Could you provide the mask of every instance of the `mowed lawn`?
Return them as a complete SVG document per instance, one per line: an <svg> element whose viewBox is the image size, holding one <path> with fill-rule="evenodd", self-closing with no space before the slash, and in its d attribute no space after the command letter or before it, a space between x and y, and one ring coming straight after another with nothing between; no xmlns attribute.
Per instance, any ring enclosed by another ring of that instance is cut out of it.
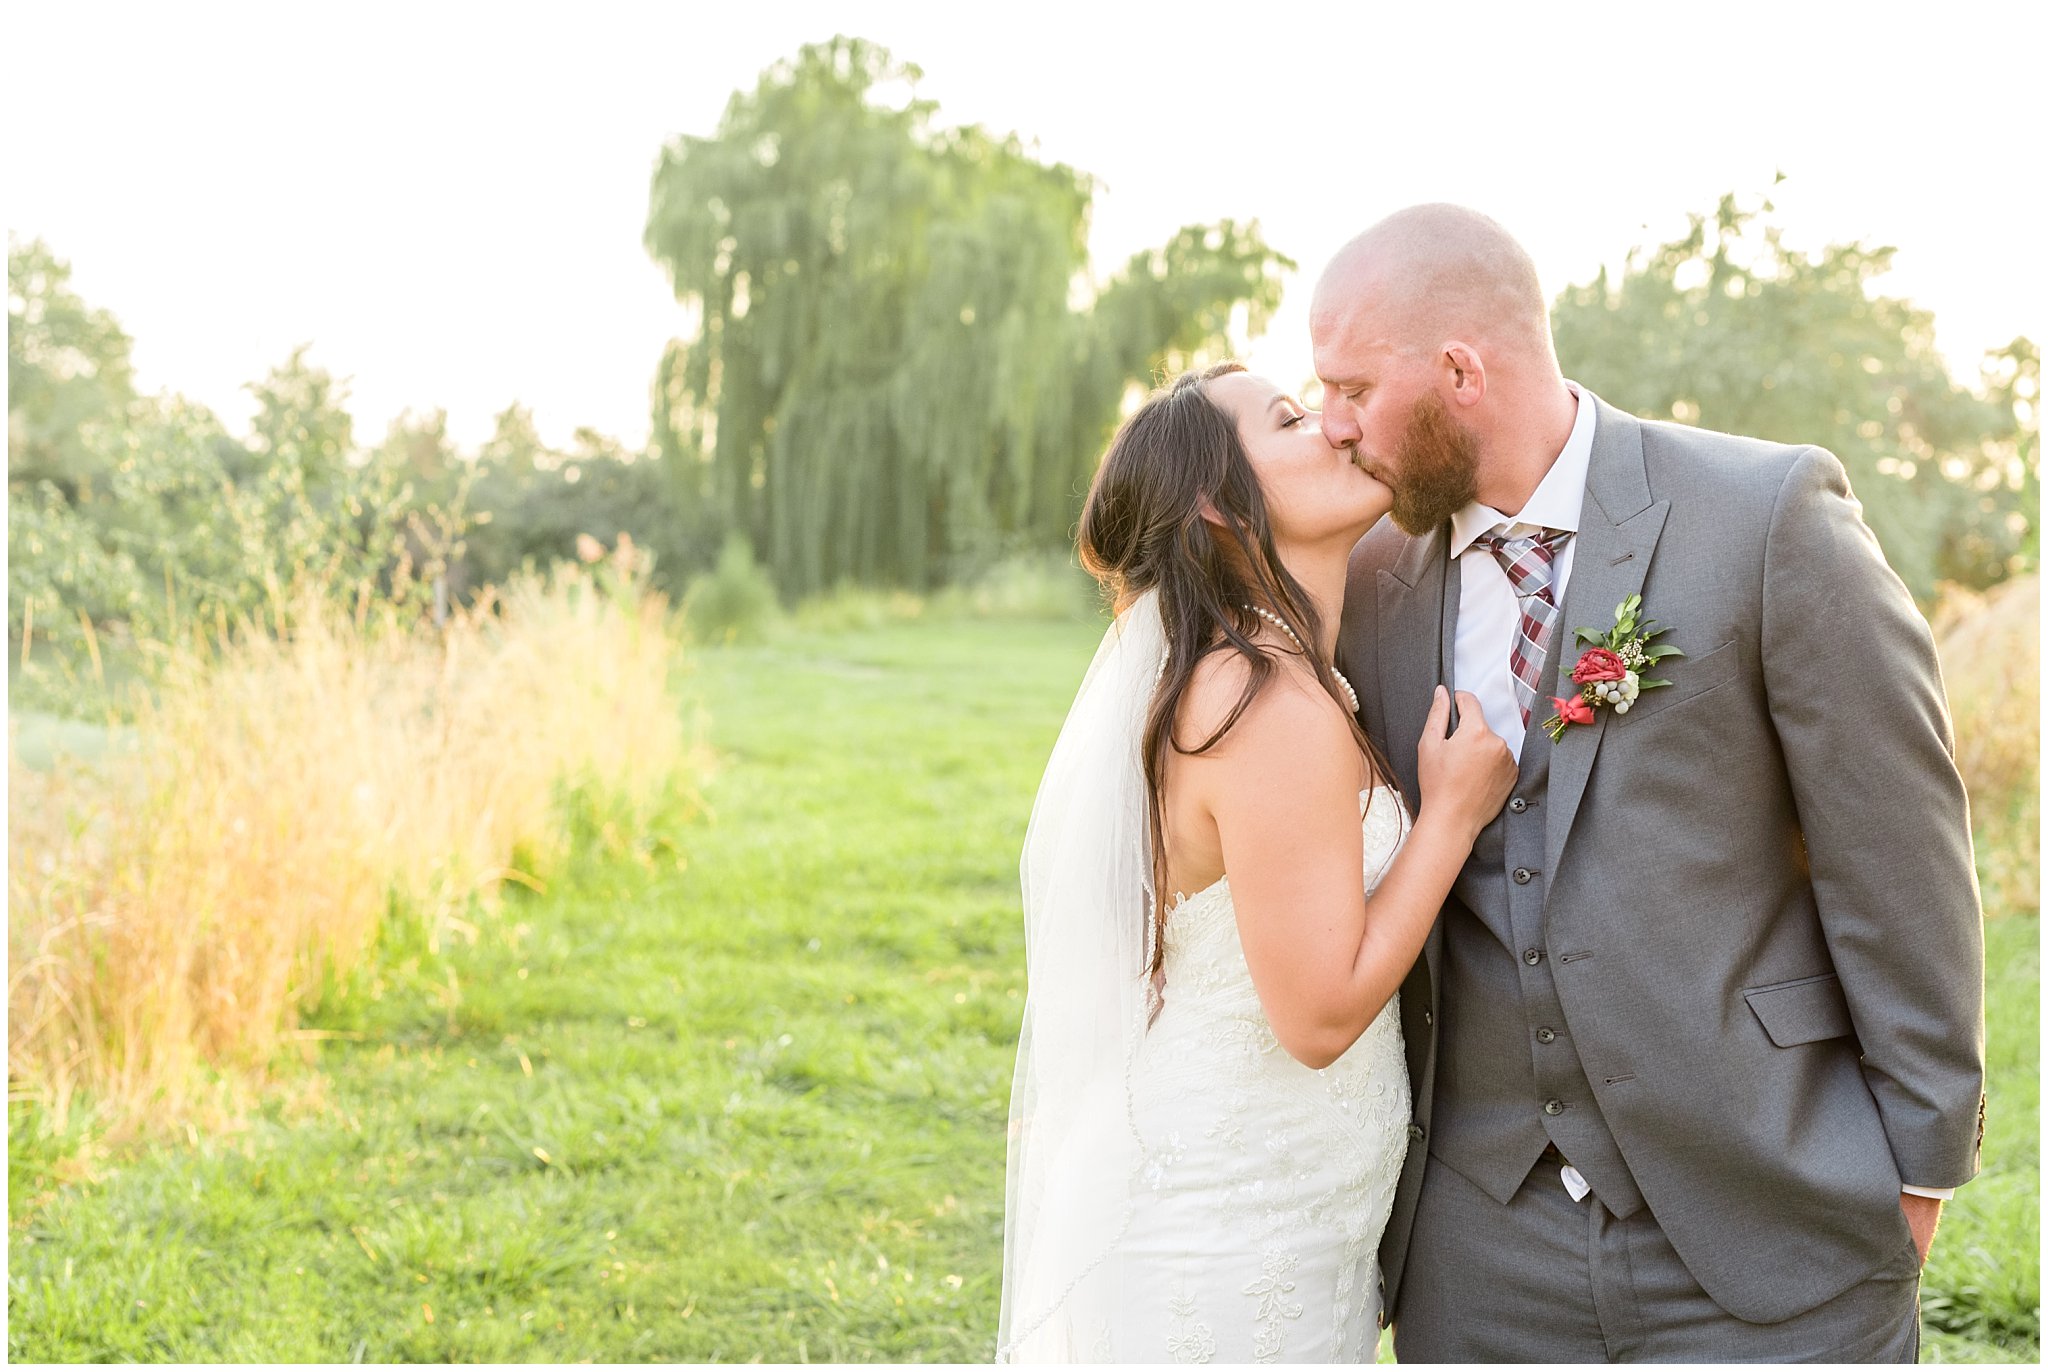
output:
<svg viewBox="0 0 2048 1372"><path fill-rule="evenodd" d="M14 1360L328 1361L985 1360L991 1352L999 1283L1004 1119L1022 980L1014 866L1038 772L1100 631L1090 625L948 620L699 652L694 677L721 768L704 787L704 813L659 835L593 825L578 856L543 895L519 895L483 924L477 943L434 954L401 938L315 1026L349 1036L323 1041L320 1106L101 1166L90 1182L64 1181L64 1143L37 1139L31 1114L11 1114L9 1352ZM1986 1174L1952 1207L1926 1293L1930 1359L2032 1360L2038 1341L2037 920L1991 925L1993 1084Z"/></svg>

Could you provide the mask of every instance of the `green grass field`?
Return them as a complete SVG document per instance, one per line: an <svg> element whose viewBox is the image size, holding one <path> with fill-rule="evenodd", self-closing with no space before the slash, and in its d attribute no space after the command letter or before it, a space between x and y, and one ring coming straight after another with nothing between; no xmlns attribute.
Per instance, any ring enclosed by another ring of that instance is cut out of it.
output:
<svg viewBox="0 0 2048 1372"><path fill-rule="evenodd" d="M986 1360L998 1301L1004 1118L1022 978L1014 871L1032 789L1098 631L1084 624L966 621L817 635L700 653L696 681L723 767L704 789L708 811L663 837L623 834L592 821L577 857L546 894L510 899L473 945L435 956L399 937L315 1024L334 1033L318 1059L326 1101L316 1112L270 1113L238 1137L155 1149L66 1182L69 1140L42 1138L27 1107L11 1111L9 1353L15 1361ZM1930 1360L2035 1361L2038 1347L2038 921L2001 920L1991 926L1993 1086L1986 1173L1950 1208L1925 1293Z"/></svg>

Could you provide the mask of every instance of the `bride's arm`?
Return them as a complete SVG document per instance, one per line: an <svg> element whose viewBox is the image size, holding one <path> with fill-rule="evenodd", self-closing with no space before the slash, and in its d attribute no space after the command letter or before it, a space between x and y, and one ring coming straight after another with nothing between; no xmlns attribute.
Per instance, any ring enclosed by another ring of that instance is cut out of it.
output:
<svg viewBox="0 0 2048 1372"><path fill-rule="evenodd" d="M1324 1067L1344 1053L1391 998L1412 966L1480 830L1496 815L1515 782L1516 766L1504 743L1487 729L1477 699L1459 692L1461 727L1447 739L1448 699L1440 687L1421 744L1422 807L1414 828L1368 903L1363 892L1363 843L1357 805L1362 763L1340 708L1299 671L1278 671L1215 751L1202 757L1177 759L1215 821L1242 942L1256 991L1283 1048L1309 1067Z"/></svg>

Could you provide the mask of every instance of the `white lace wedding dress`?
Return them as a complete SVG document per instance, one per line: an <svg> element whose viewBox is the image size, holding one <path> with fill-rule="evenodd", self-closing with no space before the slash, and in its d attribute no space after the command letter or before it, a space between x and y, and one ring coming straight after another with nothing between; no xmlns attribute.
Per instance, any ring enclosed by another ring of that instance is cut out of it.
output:
<svg viewBox="0 0 2048 1372"><path fill-rule="evenodd" d="M1017 1360L1175 1362L1372 1361L1378 1337L1378 1243L1388 1218L1408 1139L1411 1101L1396 997L1340 1059L1322 1070L1307 1068L1281 1048L1260 1005L1241 947L1228 877L1173 906L1164 932L1164 1003L1123 1081L1098 1083L1088 1109L1096 1130L1135 1132L1140 1159L1136 1180L1097 1174L1065 1189L1066 1206L1129 1207L1129 1219L1113 1249L1077 1280L1060 1314L1016 1349ZM1373 889L1405 837L1410 823L1397 790L1383 786L1361 794L1366 890ZM1094 1150L1085 1131L1063 1149L1063 1177L1087 1176Z"/></svg>

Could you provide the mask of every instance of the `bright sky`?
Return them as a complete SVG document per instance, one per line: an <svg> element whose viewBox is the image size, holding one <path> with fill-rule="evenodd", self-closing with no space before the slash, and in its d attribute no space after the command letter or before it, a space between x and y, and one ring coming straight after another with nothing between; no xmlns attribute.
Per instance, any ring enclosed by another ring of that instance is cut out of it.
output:
<svg viewBox="0 0 2048 1372"><path fill-rule="evenodd" d="M132 334L143 387L181 390L243 427L253 407L243 387L309 340L313 362L349 379L359 438L374 442L400 410L446 407L457 443L474 445L516 397L554 443L587 424L637 443L647 434L647 388L663 344L687 322L641 243L652 164L671 135L712 133L729 95L801 45L843 31L877 40L921 67L942 121L1012 131L1100 180L1091 245L1105 270L1189 222L1252 217L1303 269L1251 364L1286 384L1307 378L1306 302L1315 270L1345 238L1400 205L1444 198L1484 209L1522 237L1552 292L1681 229L1727 190L1756 194L1786 171L1775 200L1793 246L1857 239L1899 247L1888 289L1935 311L1941 344L1960 373L2015 334L2048 335L2038 90L2048 8L2033 2L1919 5L1409 3L946 6L830 4L95 4L9 8L0 207L13 235L43 238L74 266L74 284Z"/></svg>

